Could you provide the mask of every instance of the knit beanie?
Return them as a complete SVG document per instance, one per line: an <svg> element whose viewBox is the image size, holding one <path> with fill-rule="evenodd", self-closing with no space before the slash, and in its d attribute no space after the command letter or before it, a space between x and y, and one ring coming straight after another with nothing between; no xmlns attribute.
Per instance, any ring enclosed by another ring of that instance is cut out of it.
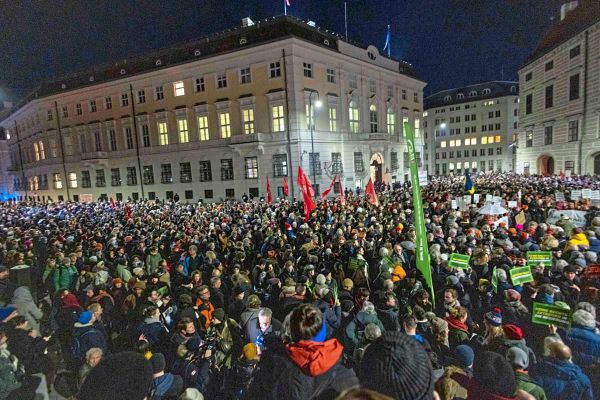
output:
<svg viewBox="0 0 600 400"><path fill-rule="evenodd" d="M107 399L116 400L143 400L148 394L152 385L153 376L151 363L140 354L134 352L126 351L107 356L95 367L91 371L85 380L76 397L79 400L103 400Z"/></svg>
<svg viewBox="0 0 600 400"><path fill-rule="evenodd" d="M521 349L517 347L512 347L508 349L506 357L513 367L513 368L518 369L524 370L528 368L529 362L529 358L528 354Z"/></svg>
<svg viewBox="0 0 600 400"><path fill-rule="evenodd" d="M572 318L574 324L584 327L589 328L595 328L596 322L592 314L585 310L579 309L573 313Z"/></svg>
<svg viewBox="0 0 600 400"><path fill-rule="evenodd" d="M519 326L511 324L508 324L503 326L503 330L505 335L507 339L512 340L519 340L523 339L524 335L522 330Z"/></svg>
<svg viewBox="0 0 600 400"><path fill-rule="evenodd" d="M247 343L243 348L242 353L244 357L247 361L253 360L257 360L258 358L257 352L258 353L256 344L252 343Z"/></svg>
<svg viewBox="0 0 600 400"><path fill-rule="evenodd" d="M363 387L374 390L398 400L432 400L434 381L432 377L432 368L430 360L422 345L416 340L400 332L394 331L385 331L380 338L367 347L359 367L359 381Z"/></svg>
<svg viewBox="0 0 600 400"><path fill-rule="evenodd" d="M485 314L485 319L493 326L501 326L502 324L502 318L501 309L499 308L494 308L494 309Z"/></svg>
<svg viewBox="0 0 600 400"><path fill-rule="evenodd" d="M166 361L164 355L160 353L154 353L150 359L153 374L156 374L161 372L165 370L166 365Z"/></svg>
<svg viewBox="0 0 600 400"><path fill-rule="evenodd" d="M80 314L78 322L83 325L89 324L92 318L93 314L93 313L89 311L85 311Z"/></svg>
<svg viewBox="0 0 600 400"><path fill-rule="evenodd" d="M463 368L467 368L473 365L474 357L474 352L470 346L464 345L460 345L455 348L455 358L458 365Z"/></svg>
<svg viewBox="0 0 600 400"><path fill-rule="evenodd" d="M595 306L588 302L580 302L575 306L574 311L581 310L579 309L584 310L588 312L596 319L596 311Z"/></svg>
<svg viewBox="0 0 600 400"><path fill-rule="evenodd" d="M479 387L483 388L488 392L498 395L508 397L513 397L517 389L516 382L513 369L508 360L501 355L491 351L486 351L479 354L474 364L474 379Z"/></svg>

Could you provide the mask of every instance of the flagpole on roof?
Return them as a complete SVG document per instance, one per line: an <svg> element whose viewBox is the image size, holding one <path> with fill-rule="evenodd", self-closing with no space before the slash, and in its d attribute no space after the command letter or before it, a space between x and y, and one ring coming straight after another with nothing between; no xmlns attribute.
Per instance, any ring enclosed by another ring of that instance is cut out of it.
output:
<svg viewBox="0 0 600 400"><path fill-rule="evenodd" d="M345 0L344 5L344 13L345 31L345 37L347 41L348 39L348 32L347 15L347 3Z"/></svg>
<svg viewBox="0 0 600 400"><path fill-rule="evenodd" d="M287 0L283 0L284 6L284 15L287 16Z"/></svg>

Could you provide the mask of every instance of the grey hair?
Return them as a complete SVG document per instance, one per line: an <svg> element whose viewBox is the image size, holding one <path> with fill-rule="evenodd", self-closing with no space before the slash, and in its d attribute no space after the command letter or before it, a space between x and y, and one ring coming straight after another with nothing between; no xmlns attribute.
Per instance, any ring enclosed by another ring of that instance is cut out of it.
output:
<svg viewBox="0 0 600 400"><path fill-rule="evenodd" d="M258 313L259 318L260 317L266 317L270 319L272 318L272 311L270 308L266 307L261 307Z"/></svg>
<svg viewBox="0 0 600 400"><path fill-rule="evenodd" d="M102 358L103 354L103 350L102 349L97 347L92 347L94 348L90 348L86 353L85 358L88 361L92 354L99 353Z"/></svg>
<svg viewBox="0 0 600 400"><path fill-rule="evenodd" d="M369 341L373 341L380 337L382 335L381 328L377 325L373 323L369 323L365 328L364 334L365 338Z"/></svg>
<svg viewBox="0 0 600 400"><path fill-rule="evenodd" d="M376 314L374 304L368 301L365 301L363 304L362 308L361 312L362 311L368 314Z"/></svg>

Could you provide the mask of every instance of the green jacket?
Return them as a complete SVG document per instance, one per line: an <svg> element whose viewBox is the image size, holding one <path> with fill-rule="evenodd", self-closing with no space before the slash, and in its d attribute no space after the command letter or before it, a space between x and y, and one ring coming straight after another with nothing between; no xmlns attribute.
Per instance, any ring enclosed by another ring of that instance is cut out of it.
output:
<svg viewBox="0 0 600 400"><path fill-rule="evenodd" d="M123 282L127 283L132 278L132 274L131 273L125 265L118 264L116 268L116 272L117 276L123 280Z"/></svg>
<svg viewBox="0 0 600 400"><path fill-rule="evenodd" d="M158 271L159 265L163 258L160 253L156 253L158 254L148 254L145 261L146 266L145 264L147 274L152 274Z"/></svg>
<svg viewBox="0 0 600 400"><path fill-rule="evenodd" d="M517 384L517 389L520 389L528 393L536 398L536 400L547 400L547 398L544 389L535 383L533 379L527 374L522 372L515 371L516 382Z"/></svg>
<svg viewBox="0 0 600 400"><path fill-rule="evenodd" d="M16 377L15 370L13 365L9 359L3 356L0 356L0 399L5 399L10 392L20 387L21 386Z"/></svg>
<svg viewBox="0 0 600 400"><path fill-rule="evenodd" d="M65 266L61 265L56 267L52 276L54 289L57 290L64 288L71 290L73 290L74 286L77 276L77 270L75 266Z"/></svg>

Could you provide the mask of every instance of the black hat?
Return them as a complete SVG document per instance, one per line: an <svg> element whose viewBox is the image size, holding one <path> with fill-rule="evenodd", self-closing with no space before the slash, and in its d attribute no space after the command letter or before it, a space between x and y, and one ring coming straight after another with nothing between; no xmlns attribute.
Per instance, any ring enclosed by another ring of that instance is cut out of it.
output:
<svg viewBox="0 0 600 400"><path fill-rule="evenodd" d="M385 331L382 336L367 348L359 367L359 379L362 386L386 395L398 400L428 400L432 398L434 382L431 362L422 345L415 339L400 332L392 331Z"/></svg>
<svg viewBox="0 0 600 400"><path fill-rule="evenodd" d="M225 318L225 313L224 309L220 308L216 308L213 313L213 317L222 322L224 322Z"/></svg>
<svg viewBox="0 0 600 400"><path fill-rule="evenodd" d="M152 370L153 374L156 374L161 372L165 370L166 365L166 361L164 355L160 353L154 353L150 359L150 361L152 365Z"/></svg>
<svg viewBox="0 0 600 400"><path fill-rule="evenodd" d="M508 360L497 352L485 351L480 354L476 359L473 367L474 373L474 378L478 386L489 392L500 396L513 397L517 389L516 382L513 369Z"/></svg>
<svg viewBox="0 0 600 400"><path fill-rule="evenodd" d="M104 358L97 366L92 369L79 391L76 397L79 400L102 400L106 399L117 400L143 400L148 394L152 385L153 375L151 363L138 353L127 351L114 354Z"/></svg>
<svg viewBox="0 0 600 400"><path fill-rule="evenodd" d="M236 296L242 293L244 293L244 288L242 286L238 285L233 288L233 295Z"/></svg>

